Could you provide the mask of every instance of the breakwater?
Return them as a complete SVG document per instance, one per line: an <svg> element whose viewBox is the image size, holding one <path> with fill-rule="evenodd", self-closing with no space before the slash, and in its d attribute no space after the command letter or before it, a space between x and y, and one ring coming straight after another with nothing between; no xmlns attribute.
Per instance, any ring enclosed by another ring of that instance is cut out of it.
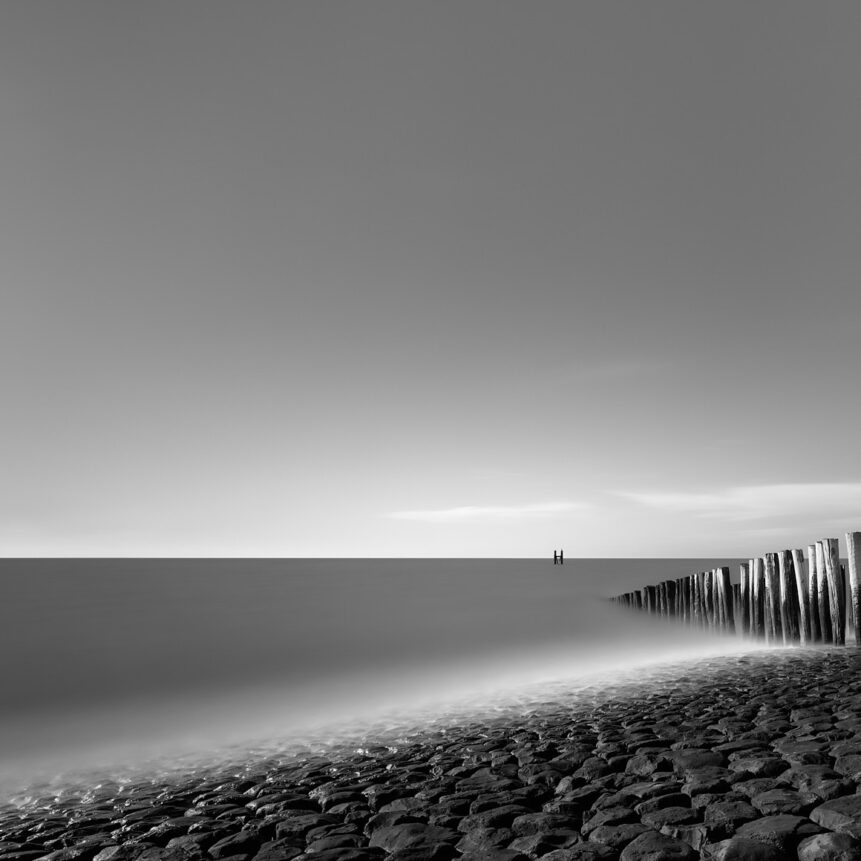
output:
<svg viewBox="0 0 861 861"><path fill-rule="evenodd" d="M615 596L610 600L625 607L676 620L692 627L756 638L771 644L845 644L848 614L851 620L856 645L861 645L861 593L859 589L859 567L861 563L861 532L849 532L845 534L847 566L841 563L840 544L838 538L826 538L808 545L806 555L802 548L766 553L740 565L738 582L733 582L728 565L693 573L685 577L668 580Z"/></svg>

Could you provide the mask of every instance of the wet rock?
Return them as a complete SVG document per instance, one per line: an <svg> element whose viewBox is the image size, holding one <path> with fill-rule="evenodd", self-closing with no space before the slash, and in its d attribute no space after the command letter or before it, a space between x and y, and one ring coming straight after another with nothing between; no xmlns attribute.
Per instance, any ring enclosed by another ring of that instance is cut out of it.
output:
<svg viewBox="0 0 861 861"><path fill-rule="evenodd" d="M251 861L290 861L302 853L302 849L285 840L275 840L263 844Z"/></svg>
<svg viewBox="0 0 861 861"><path fill-rule="evenodd" d="M856 838L861 838L861 795L848 795L828 801L821 805L812 809L809 816L812 821L832 831L836 831L848 834Z"/></svg>
<svg viewBox="0 0 861 861"><path fill-rule="evenodd" d="M594 830L602 826L633 822L637 820L637 816L633 809L626 807L610 807L593 813L582 825L580 830L583 835L587 836Z"/></svg>
<svg viewBox="0 0 861 861"><path fill-rule="evenodd" d="M255 855L260 848L261 842L257 834L241 830L237 833L222 839L210 846L208 852L213 859L223 859L235 855Z"/></svg>
<svg viewBox="0 0 861 861"><path fill-rule="evenodd" d="M662 830L664 826L692 824L698 822L700 818L699 811L689 807L668 807L641 814L642 823L656 830Z"/></svg>
<svg viewBox="0 0 861 861"><path fill-rule="evenodd" d="M458 832L451 829L441 828L420 823L406 823L404 824L377 829L369 838L369 845L379 847L390 853L399 853L404 851L436 846L440 844L453 845L459 841L462 835Z"/></svg>
<svg viewBox="0 0 861 861"><path fill-rule="evenodd" d="M665 794L655 796L635 805L634 809L637 814L641 816L646 813L648 813L668 807L690 807L691 802L688 794L672 792Z"/></svg>
<svg viewBox="0 0 861 861"><path fill-rule="evenodd" d="M798 861L861 861L861 848L857 839L845 833L827 833L807 838L800 843L797 850Z"/></svg>
<svg viewBox="0 0 861 861"><path fill-rule="evenodd" d="M465 832L477 827L488 827L492 828L509 827L516 817L533 812L528 808L522 805L509 804L483 811L463 818L458 827L459 831Z"/></svg>
<svg viewBox="0 0 861 861"><path fill-rule="evenodd" d="M790 768L790 764L781 758L775 757L742 757L729 763L729 770L737 774L742 774L752 778L766 778L775 777Z"/></svg>
<svg viewBox="0 0 861 861"><path fill-rule="evenodd" d="M794 767L783 775L800 792L812 794L824 800L830 800L846 794L853 790L853 786L834 770L826 766L809 765L805 766Z"/></svg>
<svg viewBox="0 0 861 861"><path fill-rule="evenodd" d="M618 852L610 847L602 844L590 843L583 843L564 849L558 849L541 856L542 861L618 861Z"/></svg>
<svg viewBox="0 0 861 861"><path fill-rule="evenodd" d="M652 830L639 823L626 823L615 825L600 825L590 833L589 838L592 842L604 844L615 849L620 850L638 836L643 833Z"/></svg>
<svg viewBox="0 0 861 861"><path fill-rule="evenodd" d="M751 804L763 815L771 815L784 813L794 815L803 815L814 805L810 801L809 796L803 796L796 791L785 788L776 788L754 795L751 799Z"/></svg>
<svg viewBox="0 0 861 861"><path fill-rule="evenodd" d="M704 808L703 813L704 821L725 826L730 834L744 823L757 819L761 814L751 805L743 801L718 801L710 804Z"/></svg>
<svg viewBox="0 0 861 861"><path fill-rule="evenodd" d="M786 856L774 846L747 838L733 837L716 843L706 845L701 852L701 857L710 861L786 861Z"/></svg>
<svg viewBox="0 0 861 861"><path fill-rule="evenodd" d="M684 842L653 831L646 831L632 840L621 852L620 861L694 861L700 856L691 846Z"/></svg>
<svg viewBox="0 0 861 861"><path fill-rule="evenodd" d="M489 828L483 827L473 829L467 832L456 845L457 851L464 854L468 853L481 852L506 846L516 837L509 828Z"/></svg>
<svg viewBox="0 0 861 861"><path fill-rule="evenodd" d="M740 826L736 831L738 836L745 837L774 846L782 852L789 852L804 838L819 832L820 828L812 822L802 817L781 814L757 819Z"/></svg>
<svg viewBox="0 0 861 861"><path fill-rule="evenodd" d="M514 849L504 849L489 850L484 852L468 853L461 856L461 861L529 861L528 856Z"/></svg>

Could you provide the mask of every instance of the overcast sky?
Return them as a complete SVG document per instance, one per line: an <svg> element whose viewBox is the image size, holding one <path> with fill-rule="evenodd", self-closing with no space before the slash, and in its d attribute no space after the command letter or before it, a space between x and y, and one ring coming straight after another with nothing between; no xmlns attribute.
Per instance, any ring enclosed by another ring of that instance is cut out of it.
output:
<svg viewBox="0 0 861 861"><path fill-rule="evenodd" d="M9 555L541 556L562 545L570 556L753 555L861 527L861 89L861 5L856 2L546 2L378 2L34 0L0 4L0 554Z"/></svg>

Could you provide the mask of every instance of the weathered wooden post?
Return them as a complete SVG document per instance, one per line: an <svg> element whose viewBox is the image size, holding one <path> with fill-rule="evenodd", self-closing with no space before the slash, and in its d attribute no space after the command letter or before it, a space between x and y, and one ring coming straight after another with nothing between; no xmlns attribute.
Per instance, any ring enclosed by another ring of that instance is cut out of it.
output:
<svg viewBox="0 0 861 861"><path fill-rule="evenodd" d="M810 618L811 643L822 642L822 631L820 622L818 594L819 591L815 544L810 544L807 549L808 575L808 598Z"/></svg>
<svg viewBox="0 0 861 861"><path fill-rule="evenodd" d="M781 618L783 645L799 641L799 619L797 593L791 550L783 550L778 554L780 589Z"/></svg>
<svg viewBox="0 0 861 861"><path fill-rule="evenodd" d="M668 616L672 618L677 618L676 597L676 583L672 580L668 580L666 583L667 601L668 611Z"/></svg>
<svg viewBox="0 0 861 861"><path fill-rule="evenodd" d="M836 645L845 645L845 584L839 558L839 539L829 538L822 541L824 559L829 591L829 605L833 640Z"/></svg>
<svg viewBox="0 0 861 861"><path fill-rule="evenodd" d="M780 619L779 585L777 567L777 553L767 553L764 558L765 585L767 610L766 641L770 643L775 643L782 638L782 628Z"/></svg>
<svg viewBox="0 0 861 861"><path fill-rule="evenodd" d="M692 590L693 620L694 626L698 628L703 627L703 605L702 601L703 583L703 577L702 573L697 573L693 575Z"/></svg>
<svg viewBox="0 0 861 861"><path fill-rule="evenodd" d="M739 596L738 607L738 611L736 614L736 625L738 633L745 635L749 632L750 618L750 567L749 563L740 563L740 570Z"/></svg>
<svg viewBox="0 0 861 861"><path fill-rule="evenodd" d="M705 613L707 622L707 626L710 631L714 631L715 627L715 601L714 586L715 580L713 571L706 571L704 575L705 591L704 589L705 607Z"/></svg>
<svg viewBox="0 0 861 861"><path fill-rule="evenodd" d="M823 542L817 541L815 547L818 593L818 610L822 643L832 643L834 634L831 623L830 602L830 586L825 566L825 556Z"/></svg>
<svg viewBox="0 0 861 861"><path fill-rule="evenodd" d="M761 556L751 561L753 576L752 625L751 629L754 636L760 638L765 637L765 612L764 560Z"/></svg>
<svg viewBox="0 0 861 861"><path fill-rule="evenodd" d="M848 571L850 587L850 601L851 613L854 631L855 644L861 647L861 589L859 589L859 575L861 575L861 532L846 532L848 564Z"/></svg>
<svg viewBox="0 0 861 861"><path fill-rule="evenodd" d="M741 595L741 586L739 582L731 585L732 590L733 606L733 615L735 632L740 635L746 619L746 616L743 607Z"/></svg>
<svg viewBox="0 0 861 861"><path fill-rule="evenodd" d="M793 564L793 569L798 606L799 618L799 636L801 644L808 644L811 640L810 613L806 574L805 576L803 550L795 548L792 552Z"/></svg>
<svg viewBox="0 0 861 861"><path fill-rule="evenodd" d="M719 585L719 593L721 601L721 626L723 630L729 633L735 633L735 616L733 602L733 596L734 592L728 567L722 567L716 570L716 574Z"/></svg>

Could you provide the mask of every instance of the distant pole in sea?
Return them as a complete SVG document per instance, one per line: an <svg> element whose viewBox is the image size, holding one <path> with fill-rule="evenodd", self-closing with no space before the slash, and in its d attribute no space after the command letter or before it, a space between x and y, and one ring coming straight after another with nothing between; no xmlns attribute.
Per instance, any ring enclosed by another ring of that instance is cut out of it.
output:
<svg viewBox="0 0 861 861"><path fill-rule="evenodd" d="M854 630L855 644L861 646L861 590L859 590L859 576L861 576L861 532L847 532L846 536L850 589L850 604Z"/></svg>

